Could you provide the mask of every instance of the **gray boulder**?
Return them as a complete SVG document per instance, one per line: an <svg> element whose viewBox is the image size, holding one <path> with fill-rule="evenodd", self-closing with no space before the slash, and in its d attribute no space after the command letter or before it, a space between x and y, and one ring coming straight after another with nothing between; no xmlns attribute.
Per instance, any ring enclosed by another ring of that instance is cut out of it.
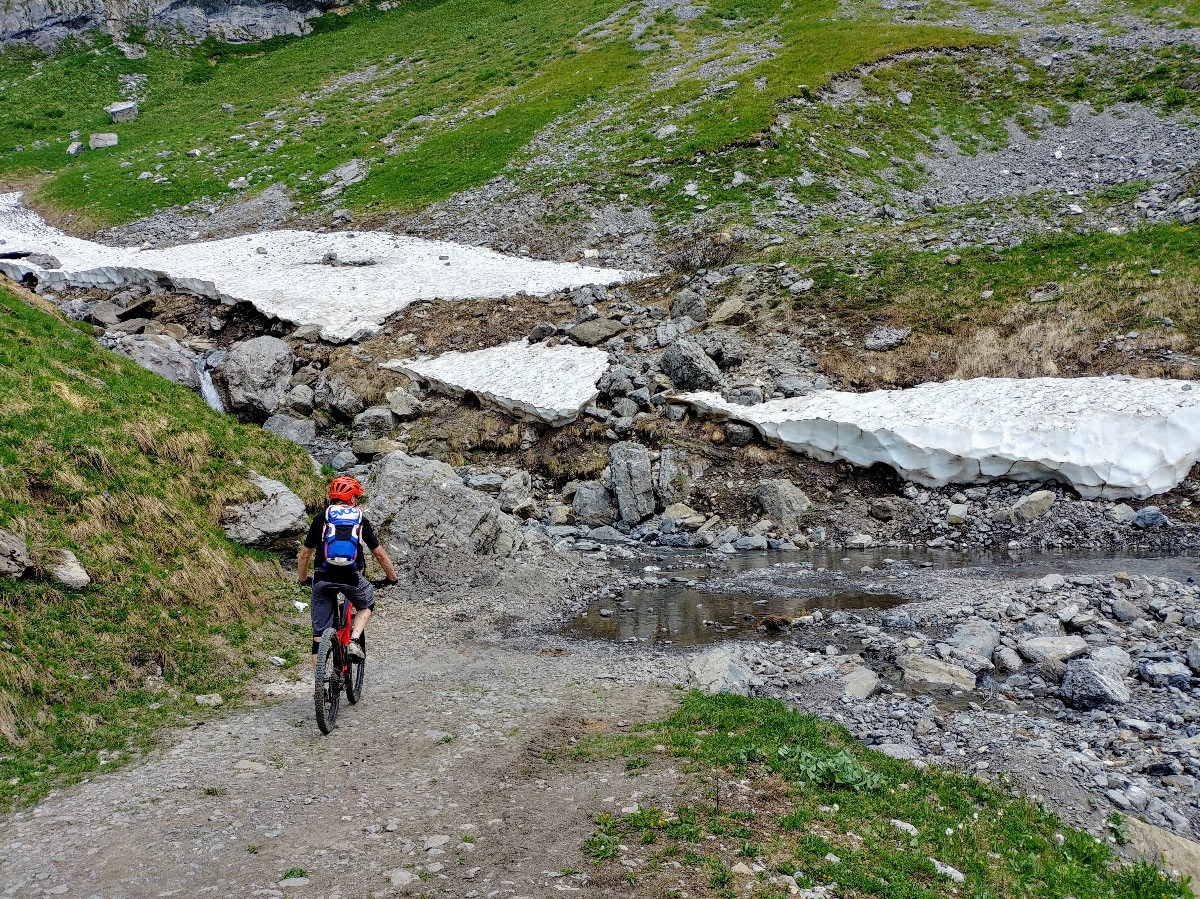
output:
<svg viewBox="0 0 1200 899"><path fill-rule="evenodd" d="M670 309L671 317L677 319L686 317L691 319L695 322L704 322L709 316L708 308L705 299L693 291L685 288L678 293L672 301Z"/></svg>
<svg viewBox="0 0 1200 899"><path fill-rule="evenodd" d="M728 422L724 429L726 441L733 447L741 447L749 445L754 439L757 432L753 426L747 424L736 422Z"/></svg>
<svg viewBox="0 0 1200 899"><path fill-rule="evenodd" d="M59 584L72 590L80 590L86 587L91 581L90 576L78 558L70 550L62 549L57 552L53 563L48 570L52 579Z"/></svg>
<svg viewBox="0 0 1200 899"><path fill-rule="evenodd" d="M144 335L124 335L111 344L114 351L130 359L143 368L190 389L199 391L200 381L197 355L181 346L173 337L165 334Z"/></svg>
<svg viewBox="0 0 1200 899"><path fill-rule="evenodd" d="M503 512L495 498L466 486L453 468L439 461L411 456L401 451L393 451L373 465L366 487L370 498L366 513L385 540L404 553L436 547L443 552L491 556L510 556L521 546L521 534L518 522Z"/></svg>
<svg viewBox="0 0 1200 899"><path fill-rule="evenodd" d="M625 328L619 321L602 318L598 318L590 321L580 323L572 327L569 331L570 336L579 343L586 346L594 346L604 342L622 332Z"/></svg>
<svg viewBox="0 0 1200 899"><path fill-rule="evenodd" d="M396 424L394 416L389 406L373 406L354 416L352 427L352 439L357 440L373 440L389 437L394 429Z"/></svg>
<svg viewBox="0 0 1200 899"><path fill-rule="evenodd" d="M1200 640L1192 640L1186 650L1186 654L1187 664L1193 673L1200 674Z"/></svg>
<svg viewBox="0 0 1200 899"><path fill-rule="evenodd" d="M312 443L316 436L316 424L310 419L298 418L282 413L278 413L269 417L263 425L264 429L302 446L307 446Z"/></svg>
<svg viewBox="0 0 1200 899"><path fill-rule="evenodd" d="M1122 705L1130 701L1132 695L1122 680L1130 662L1129 656L1117 647L1105 647L1095 651L1087 658L1068 661L1060 689L1063 700L1069 705L1077 709L1086 710L1108 705Z"/></svg>
<svg viewBox="0 0 1200 899"><path fill-rule="evenodd" d="M342 419L350 420L365 409L366 403L350 386L342 376L336 374L328 376L323 374L318 380L314 393L314 404Z"/></svg>
<svg viewBox="0 0 1200 899"><path fill-rule="evenodd" d="M717 648L698 655L689 662L688 669L694 686L708 694L726 693L749 697L751 672L746 664L723 649Z"/></svg>
<svg viewBox="0 0 1200 899"><path fill-rule="evenodd" d="M976 687L976 679L974 674L961 666L924 656L908 655L900 658L897 663L901 669L905 682L913 685L930 689L955 689L970 690Z"/></svg>
<svg viewBox="0 0 1200 899"><path fill-rule="evenodd" d="M27 546L24 538L11 531L0 527L0 578L15 579L22 577L30 566L30 562Z"/></svg>
<svg viewBox="0 0 1200 899"><path fill-rule="evenodd" d="M617 501L621 519L629 524L636 524L654 513L656 506L651 464L647 448L639 443L624 442L611 445L609 451L610 464L612 475L612 489Z"/></svg>
<svg viewBox="0 0 1200 899"><path fill-rule="evenodd" d="M1040 490L1022 497L1009 509L1009 516L1012 521L1032 522L1047 512L1056 500L1056 496L1052 491Z"/></svg>
<svg viewBox="0 0 1200 899"><path fill-rule="evenodd" d="M804 492L790 481L782 478L761 481L756 487L756 497L766 516L788 534L801 530L803 516L811 507L811 502Z"/></svg>
<svg viewBox="0 0 1200 899"><path fill-rule="evenodd" d="M498 496L498 500L502 510L507 513L511 513L516 509L524 507L532 498L532 478L528 471L519 470L506 478L502 484Z"/></svg>
<svg viewBox="0 0 1200 899"><path fill-rule="evenodd" d="M590 481L579 484L574 495L572 508L577 521L593 526L608 525L616 519L616 513L611 492L598 481Z"/></svg>
<svg viewBox="0 0 1200 899"><path fill-rule="evenodd" d="M1076 636L1041 636L1020 641L1016 648L1022 657L1032 663L1063 661L1082 655L1088 650L1088 644L1083 638Z"/></svg>
<svg viewBox="0 0 1200 899"><path fill-rule="evenodd" d="M1185 689L1189 687L1191 678L1191 671L1188 666L1180 662L1167 660L1155 661L1146 659L1141 662L1138 673L1141 679L1152 686L1161 688L1171 686Z"/></svg>
<svg viewBox="0 0 1200 899"><path fill-rule="evenodd" d="M946 642L951 646L963 652L985 659L991 659L999 645L1000 635L997 629L986 621L980 620L968 620L957 627L952 635Z"/></svg>
<svg viewBox="0 0 1200 899"><path fill-rule="evenodd" d="M226 508L223 518L226 536L233 541L249 546L266 547L287 542L287 539L305 531L310 523L304 502L285 485L252 472L250 479L262 492L263 498L240 505Z"/></svg>
<svg viewBox="0 0 1200 899"><path fill-rule="evenodd" d="M423 411L423 406L420 400L406 390L398 387L388 392L386 396L388 407L398 421L407 421L419 417Z"/></svg>
<svg viewBox="0 0 1200 899"><path fill-rule="evenodd" d="M1132 521L1133 526L1140 529L1155 529L1170 526L1170 519L1156 506L1147 506L1137 511Z"/></svg>
<svg viewBox="0 0 1200 899"><path fill-rule="evenodd" d="M896 348L904 343L911 333L911 328L906 327L900 328L888 326L879 326L867 334L864 340L865 349L872 351L885 351Z"/></svg>
<svg viewBox="0 0 1200 899"><path fill-rule="evenodd" d="M669 377L676 388L684 390L706 390L715 386L721 381L721 373L715 362L710 358L698 344L686 339L680 339L670 346L663 355L660 364L662 371Z"/></svg>
<svg viewBox="0 0 1200 899"><path fill-rule="evenodd" d="M660 452L660 457L654 468L655 490L659 504L664 507L687 498L692 480L703 472L703 468L694 463L687 453L680 449L672 447L664 447Z"/></svg>
<svg viewBox="0 0 1200 899"><path fill-rule="evenodd" d="M232 407L236 410L255 415L269 415L281 406L290 388L295 357L288 345L280 339L265 335L235 344L230 350L223 371Z"/></svg>

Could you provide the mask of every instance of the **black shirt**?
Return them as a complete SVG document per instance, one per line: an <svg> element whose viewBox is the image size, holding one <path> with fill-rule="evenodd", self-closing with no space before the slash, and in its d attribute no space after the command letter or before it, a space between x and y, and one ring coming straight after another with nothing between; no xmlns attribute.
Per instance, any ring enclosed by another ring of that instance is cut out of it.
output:
<svg viewBox="0 0 1200 899"><path fill-rule="evenodd" d="M316 550L314 581L352 584L357 582L357 573L365 570L365 552L360 552L355 566L325 565L325 549L323 535L326 522L325 511L321 510L313 519L304 542L306 548ZM380 544L368 519L363 515L361 533L361 542L367 550L374 551Z"/></svg>

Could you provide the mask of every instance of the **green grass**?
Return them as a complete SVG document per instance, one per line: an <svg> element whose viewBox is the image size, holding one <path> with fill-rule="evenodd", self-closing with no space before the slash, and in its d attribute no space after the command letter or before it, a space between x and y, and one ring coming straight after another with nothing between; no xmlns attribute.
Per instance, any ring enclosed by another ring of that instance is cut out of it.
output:
<svg viewBox="0 0 1200 899"><path fill-rule="evenodd" d="M652 880L664 872L672 883L690 869L692 878L723 896L743 894L732 868L739 859L755 858L765 869L755 896L787 896L784 886L764 883L771 874L794 874L801 887L838 883L837 895L874 896L896 899L965 896L980 898L1070 896L1080 899L1142 899L1193 896L1189 886L1169 880L1148 864L1121 866L1103 841L1066 825L1049 812L988 783L935 767L920 769L862 747L840 726L789 709L775 701L689 694L671 717L612 740L610 748L634 757L658 749L659 765L678 765L683 758L697 797L672 809L644 807L631 814L598 816L596 830L583 847L595 864L607 866L622 855L621 845L642 844L633 851L647 862L629 872L630 879ZM827 759L840 769L857 768L864 777L834 778L814 774L813 759ZM955 868L966 877L960 886L935 870L931 857ZM891 824L893 818L916 826L915 837ZM671 859L683 863L684 871L663 867ZM749 790L732 786L733 780L748 782Z"/></svg>
<svg viewBox="0 0 1200 899"><path fill-rule="evenodd" d="M314 202L325 187L319 176L353 157L371 162L371 174L345 197L355 207L380 210L413 208L485 182L521 160L532 138L548 126L615 100L631 103L612 134L594 136L608 170L635 160L648 126L640 120L664 104L689 104L693 112L682 122L688 138L671 152L686 155L752 142L771 125L781 101L853 67L902 51L993 42L963 30L852 19L839 14L834 0L723 2L686 25L663 13L647 35L680 42L679 51L639 52L629 39L632 14L626 14L601 33L585 30L618 10L617 0L585 0L570 4L505 0L414 0L385 13L368 5L317 20L313 35L248 46L222 45L210 39L194 50L150 46L146 59L128 60L104 38L47 59L16 49L0 54L0 175L40 183L38 198L47 205L84 214L97 223L119 222L202 197L227 198L232 180L246 177L252 190L283 182L304 202ZM739 77L737 89L709 97L693 69L667 89L654 87L654 76L683 63L700 39L719 39L717 56L744 40L769 40L778 32L783 44ZM101 108L119 97L120 75L148 76L141 114L135 122L110 126ZM117 131L120 147L65 156L70 131Z"/></svg>
<svg viewBox="0 0 1200 899"><path fill-rule="evenodd" d="M0 290L0 525L26 536L38 575L18 581L0 580L0 630L8 646L0 649L0 807L35 800L51 788L120 762L150 743L154 726L198 715L194 693L236 693L236 684L294 636L282 622L294 615L289 584L273 560L227 542L217 522L226 503L253 497L257 491L246 479L250 469L284 481L312 500L320 489L305 452L267 432L212 412L195 393L156 376L98 346L90 335ZM74 551L94 581L80 592L61 588L42 572L57 547Z"/></svg>

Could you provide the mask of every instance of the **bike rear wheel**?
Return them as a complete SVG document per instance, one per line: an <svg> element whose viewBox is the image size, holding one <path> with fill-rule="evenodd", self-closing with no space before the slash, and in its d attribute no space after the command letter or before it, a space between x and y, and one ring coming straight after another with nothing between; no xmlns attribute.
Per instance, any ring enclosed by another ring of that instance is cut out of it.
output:
<svg viewBox="0 0 1200 899"><path fill-rule="evenodd" d="M349 669L345 685L347 699L351 704L355 704L360 700L365 676L365 659L360 662L350 661ZM365 655L365 633L356 640Z"/></svg>
<svg viewBox="0 0 1200 899"><path fill-rule="evenodd" d="M314 682L314 701L317 725L323 734L329 734L335 726L343 687L342 666L342 653L336 630L329 628L324 631L318 648Z"/></svg>

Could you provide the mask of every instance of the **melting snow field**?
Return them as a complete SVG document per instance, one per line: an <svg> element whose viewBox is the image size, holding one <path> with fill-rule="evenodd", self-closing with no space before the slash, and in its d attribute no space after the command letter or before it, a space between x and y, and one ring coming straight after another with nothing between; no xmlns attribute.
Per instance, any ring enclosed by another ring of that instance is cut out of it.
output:
<svg viewBox="0 0 1200 899"><path fill-rule="evenodd" d="M280 230L159 249L117 248L71 236L51 226L21 203L19 193L0 194L0 272L17 281L30 274L41 283L59 286L117 288L129 282L167 280L179 288L228 302L248 301L265 314L295 323L321 326L323 336L337 341L377 327L390 315L419 300L491 298L526 293L536 295L589 284L612 284L643 277L642 273L512 257L482 248L374 232L316 232ZM17 257L32 253L52 255L62 267L48 270ZM323 256L334 252L341 265L321 264Z"/></svg>
<svg viewBox="0 0 1200 899"><path fill-rule="evenodd" d="M584 407L598 397L597 381L609 366L607 353L598 349L567 345L530 344L523 340L501 346L469 352L449 352L431 359L384 362L382 367L401 372L416 380L427 382L439 390L455 395L471 392L484 401L520 417L533 418L557 427L573 422Z"/></svg>
<svg viewBox="0 0 1200 899"><path fill-rule="evenodd" d="M1031 481L1055 477L1074 486L1083 497L1143 498L1172 489L1200 458L1200 389L1185 381L1113 377L1020 379L988 378L926 384L910 389L860 394L826 391L749 406L734 405L715 393L690 393L678 398L704 412L753 424L767 439L825 461L842 460L862 466L885 462L904 477L929 486L981 482L1000 477Z"/></svg>

